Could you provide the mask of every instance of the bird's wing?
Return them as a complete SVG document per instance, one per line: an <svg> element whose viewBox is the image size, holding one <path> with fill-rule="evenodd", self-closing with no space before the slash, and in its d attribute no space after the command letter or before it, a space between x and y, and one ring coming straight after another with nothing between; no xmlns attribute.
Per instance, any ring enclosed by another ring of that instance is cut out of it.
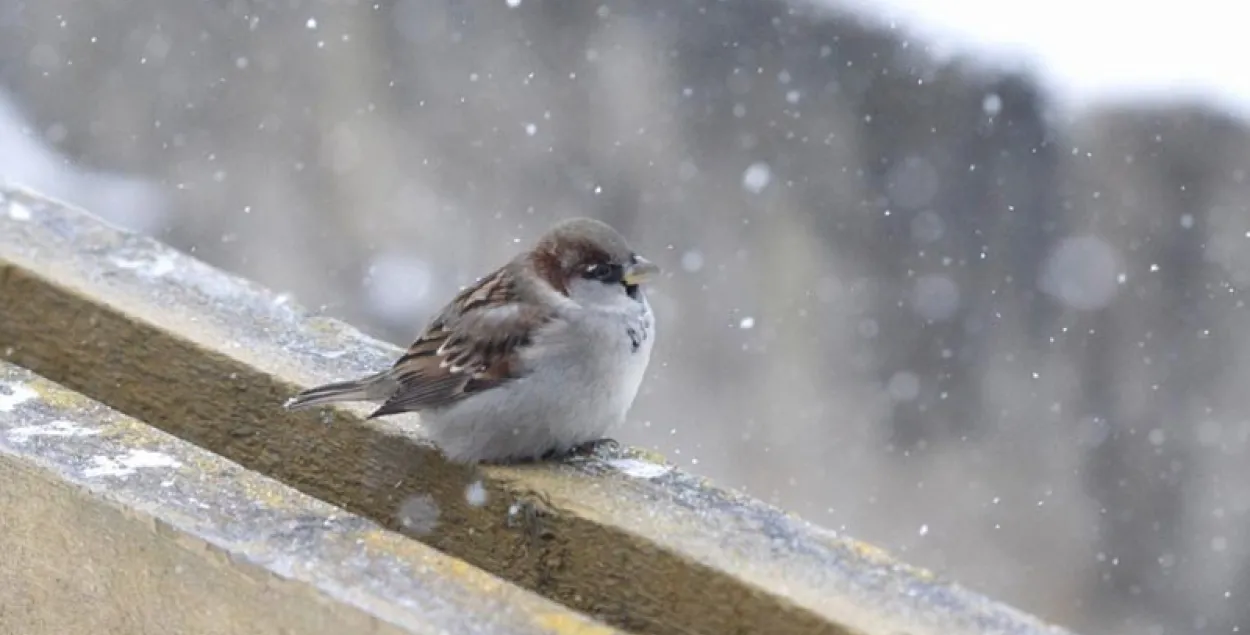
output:
<svg viewBox="0 0 1250 635"><path fill-rule="evenodd" d="M518 296L514 274L504 267L458 294L388 371L398 386L392 396L369 417L375 417L448 405L472 395L515 379L523 372L519 362L519 351L530 345L534 334L555 318L555 311L523 300Z"/></svg>

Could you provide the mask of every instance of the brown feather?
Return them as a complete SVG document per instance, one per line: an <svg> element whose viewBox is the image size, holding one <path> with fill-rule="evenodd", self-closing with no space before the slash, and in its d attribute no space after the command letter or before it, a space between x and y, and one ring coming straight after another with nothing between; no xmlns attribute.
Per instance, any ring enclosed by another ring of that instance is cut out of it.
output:
<svg viewBox="0 0 1250 635"><path fill-rule="evenodd" d="M604 245L609 243L607 237L591 234L583 224L584 219L576 219L572 222L565 223L563 232L559 226L539 241L528 257L528 264L536 274L563 295L568 295L568 281L589 265L611 261L613 257L605 250Z"/></svg>
<svg viewBox="0 0 1250 635"><path fill-rule="evenodd" d="M398 386L392 396L370 416L375 417L448 405L476 393L516 379L524 372L516 358L517 350L529 344L531 334L554 316L554 311L522 299L513 268L517 265L508 265L461 292L427 327L423 334L410 346L389 371Z"/></svg>
<svg viewBox="0 0 1250 635"><path fill-rule="evenodd" d="M528 264L537 275L554 289L562 295L567 296L569 291L567 285L568 279L567 266L553 245L541 243L529 254Z"/></svg>

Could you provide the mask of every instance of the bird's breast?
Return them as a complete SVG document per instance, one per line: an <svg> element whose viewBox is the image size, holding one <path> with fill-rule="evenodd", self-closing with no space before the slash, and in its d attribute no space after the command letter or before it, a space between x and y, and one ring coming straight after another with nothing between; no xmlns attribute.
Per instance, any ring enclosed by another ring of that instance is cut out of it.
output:
<svg viewBox="0 0 1250 635"><path fill-rule="evenodd" d="M541 342L536 342L536 351L544 351L530 365L534 372L544 375L543 382L559 383L579 397L587 407L614 410L627 409L635 397L648 364L655 337L654 319L648 310L629 313L589 314L570 321L562 328L548 333Z"/></svg>

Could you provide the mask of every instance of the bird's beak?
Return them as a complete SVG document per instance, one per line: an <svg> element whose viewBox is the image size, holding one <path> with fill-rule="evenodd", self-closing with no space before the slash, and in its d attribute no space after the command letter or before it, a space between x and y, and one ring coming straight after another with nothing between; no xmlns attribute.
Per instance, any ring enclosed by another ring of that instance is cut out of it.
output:
<svg viewBox="0 0 1250 635"><path fill-rule="evenodd" d="M648 260L640 256L636 256L635 261L626 268L623 278L624 282L629 285L637 285L645 282L660 272L660 268L655 264Z"/></svg>

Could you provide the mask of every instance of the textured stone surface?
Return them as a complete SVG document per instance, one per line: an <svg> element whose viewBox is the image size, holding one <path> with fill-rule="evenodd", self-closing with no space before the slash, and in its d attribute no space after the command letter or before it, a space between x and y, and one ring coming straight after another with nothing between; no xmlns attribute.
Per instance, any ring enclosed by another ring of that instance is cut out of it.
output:
<svg viewBox="0 0 1250 635"><path fill-rule="evenodd" d="M925 634L1058 632L1029 616L893 560L872 547L837 536L760 503L730 494L634 451L621 451L578 464L470 469L448 465L420 441L416 420L361 421L362 408L320 413L287 413L280 405L297 388L382 367L399 351L338 322L313 316L283 298L145 238L108 227L85 213L27 192L7 190L0 199L0 333L0 352L5 358L306 493L408 534L481 568L616 625L641 633L892 633Z"/></svg>
<svg viewBox="0 0 1250 635"><path fill-rule="evenodd" d="M30 635L118 634L128 635L181 633L235 635L297 633L302 635L495 634L612 634L613 630L383 528L376 523L334 507L153 428L15 366L0 363L0 552L0 632Z"/></svg>

